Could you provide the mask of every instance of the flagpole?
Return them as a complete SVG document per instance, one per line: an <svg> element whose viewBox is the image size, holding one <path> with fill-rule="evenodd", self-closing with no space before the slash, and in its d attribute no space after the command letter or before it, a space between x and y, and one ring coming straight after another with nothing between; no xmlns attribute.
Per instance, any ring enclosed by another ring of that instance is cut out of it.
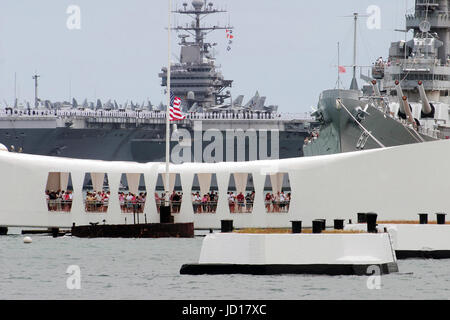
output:
<svg viewBox="0 0 450 320"><path fill-rule="evenodd" d="M166 179L165 188L165 206L169 206L169 178L169 173L170 151L170 116L169 112L170 106L171 79L171 10L172 12L171 5L172 0L168 0L168 56L167 79L167 97L166 120L166 154L165 175Z"/></svg>
<svg viewBox="0 0 450 320"><path fill-rule="evenodd" d="M337 45L338 55L338 69L337 67L338 71L338 91L340 88L340 44L338 41Z"/></svg>

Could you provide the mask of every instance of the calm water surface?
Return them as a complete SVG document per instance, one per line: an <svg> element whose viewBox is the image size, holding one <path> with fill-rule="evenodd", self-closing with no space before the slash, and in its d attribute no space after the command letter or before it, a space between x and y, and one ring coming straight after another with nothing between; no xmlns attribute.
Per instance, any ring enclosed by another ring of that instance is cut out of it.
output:
<svg viewBox="0 0 450 320"><path fill-rule="evenodd" d="M381 276L381 288L370 290L367 286L368 276L333 276L288 275L268 276L233 275L199 276L179 275L181 264L197 262L203 238L199 237L191 239L83 239L72 237L53 238L48 236L34 235L32 244L23 244L23 235L15 234L0 237L0 299L198 299L448 299L450 295L450 260L399 260L400 273ZM66 271L70 265L79 265L81 272L81 290L67 290L66 282L69 276ZM14 234L19 232L11 229Z"/></svg>

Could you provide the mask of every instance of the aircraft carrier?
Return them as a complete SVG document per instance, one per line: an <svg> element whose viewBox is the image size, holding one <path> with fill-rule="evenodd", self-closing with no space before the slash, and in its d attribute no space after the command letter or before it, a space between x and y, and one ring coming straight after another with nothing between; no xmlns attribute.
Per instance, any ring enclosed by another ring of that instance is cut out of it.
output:
<svg viewBox="0 0 450 320"><path fill-rule="evenodd" d="M241 161L298 157L303 155L302 147L304 139L308 136L310 128L316 122L306 113L292 114L280 113L277 106L265 104L266 98L258 93L244 104L244 95L233 97L231 91L233 81L225 79L216 62L213 47L217 44L206 42L206 34L215 31L222 31L229 45L233 42L232 26L206 26L199 22L206 16L226 12L217 8L211 3L195 0L189 4L184 2L182 8L173 13L191 18L188 24L171 27L178 32L181 50L178 62L171 64L171 86L173 93L182 99L182 109L187 118L171 125L171 162L178 163L193 161L206 162ZM79 103L74 99L69 102L52 102L38 97L38 83L39 75L35 73L35 103L16 101L12 104L6 104L0 111L0 142L11 151L42 155L89 159L148 162L165 160L165 105L152 105L150 101L139 104L133 102L121 104L111 100L105 103L100 101ZM167 81L167 68L163 67L159 75L163 88Z"/></svg>
<svg viewBox="0 0 450 320"><path fill-rule="evenodd" d="M353 63L353 78L349 90L337 88L322 92L319 99L318 106L313 115L320 125L306 140L303 150L306 156L320 155L417 143L450 138L449 99L450 78L450 0L433 0L427 1L415 0L414 12L406 15L406 32L413 30L413 37L409 41L403 40L391 43L388 59L378 58L371 67L371 77L361 74L361 78L367 82L360 91L356 77L356 53ZM355 12L355 36L358 16ZM354 45L356 52L356 41Z"/></svg>

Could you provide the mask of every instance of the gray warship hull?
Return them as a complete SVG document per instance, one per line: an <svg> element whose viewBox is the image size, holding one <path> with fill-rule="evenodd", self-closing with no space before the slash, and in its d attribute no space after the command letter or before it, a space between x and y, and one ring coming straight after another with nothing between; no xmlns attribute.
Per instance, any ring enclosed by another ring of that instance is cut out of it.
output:
<svg viewBox="0 0 450 320"><path fill-rule="evenodd" d="M382 147L376 141L366 134L357 121L379 141L384 147L388 147L434 140L433 138L423 135L406 125L404 125L389 115L365 101L360 99L358 90L327 90L322 93L319 102L319 109L324 113L324 122L320 128L319 135L304 145L303 150L305 156L321 155L372 149L378 148ZM365 109L364 115L360 118L355 117L360 109ZM343 105L347 110L335 103L337 99L341 99Z"/></svg>
<svg viewBox="0 0 450 320"><path fill-rule="evenodd" d="M40 155L113 161L158 162L165 161L165 125L161 123L146 124L126 123L102 123L100 119L95 119L96 123L92 123L83 128L61 127L47 126L41 123L39 128L30 128L30 121L14 121L3 119L0 123L0 143L4 145L11 150L12 146L16 152L20 150L24 153ZM303 156L302 148L304 139L308 134L307 121L247 121L237 120L218 123L203 121L201 136L212 127L217 128L223 137L222 146L223 151L221 159L216 158L217 161L230 161L287 158ZM256 129L255 133L258 142L256 146L251 146L249 139L244 136L245 141L243 145L238 142L238 138L234 138L232 150L226 134L231 131L241 130L245 134L251 127L259 127L272 128L264 131ZM201 139L195 142L196 133L194 129L195 125L189 120L183 124L179 124L177 128L187 130L192 138L191 145L192 161L200 161L194 158L195 150L195 144L201 143L201 153L212 142ZM171 152L180 143L176 141L171 141ZM256 159L252 155L251 148L256 147ZM243 154L245 159L238 157Z"/></svg>

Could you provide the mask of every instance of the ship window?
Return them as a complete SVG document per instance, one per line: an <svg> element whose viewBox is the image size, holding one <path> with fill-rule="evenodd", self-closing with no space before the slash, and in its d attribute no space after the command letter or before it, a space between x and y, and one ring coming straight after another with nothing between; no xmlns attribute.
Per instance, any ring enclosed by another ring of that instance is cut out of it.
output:
<svg viewBox="0 0 450 320"><path fill-rule="evenodd" d="M448 76L446 75L442 75L442 74L440 75L434 75L434 79L436 80L443 81L448 81Z"/></svg>
<svg viewBox="0 0 450 320"><path fill-rule="evenodd" d="M106 213L108 208L109 199L110 193L109 188L108 177L106 173L86 173L84 178L83 189L83 199L85 207L85 211L91 213Z"/></svg>
<svg viewBox="0 0 450 320"><path fill-rule="evenodd" d="M118 194L121 211L123 213L144 213L145 206L147 194L145 184L144 174L134 173L122 173L121 178L120 185Z"/></svg>
<svg viewBox="0 0 450 320"><path fill-rule="evenodd" d="M183 192L181 184L181 179L180 174L176 173L169 173L169 181L168 186L169 194L169 204L171 207L171 213L179 213L181 206L183 196ZM164 205L165 196L166 174L164 173L162 174L160 173L157 180L155 194L155 200L157 208L159 214L161 204Z"/></svg>
<svg viewBox="0 0 450 320"><path fill-rule="evenodd" d="M73 187L71 175L69 172L49 172L46 186L45 190L45 194L47 205L48 211L53 212L70 212L72 207L73 193Z"/></svg>
<svg viewBox="0 0 450 320"><path fill-rule="evenodd" d="M265 208L267 213L288 213L290 205L291 197L291 191L289 177L288 173L275 173L273 174L269 174L266 176L264 188L264 200Z"/></svg>
<svg viewBox="0 0 450 320"><path fill-rule="evenodd" d="M215 173L203 173L199 174L195 174L193 180L191 196L192 200L194 214L209 213L216 213L218 200L218 189L217 178Z"/></svg>
<svg viewBox="0 0 450 320"><path fill-rule="evenodd" d="M228 187L227 196L228 204L230 213L234 214L245 213L252 213L255 193L253 182L253 178L251 173L234 173L230 175Z"/></svg>

